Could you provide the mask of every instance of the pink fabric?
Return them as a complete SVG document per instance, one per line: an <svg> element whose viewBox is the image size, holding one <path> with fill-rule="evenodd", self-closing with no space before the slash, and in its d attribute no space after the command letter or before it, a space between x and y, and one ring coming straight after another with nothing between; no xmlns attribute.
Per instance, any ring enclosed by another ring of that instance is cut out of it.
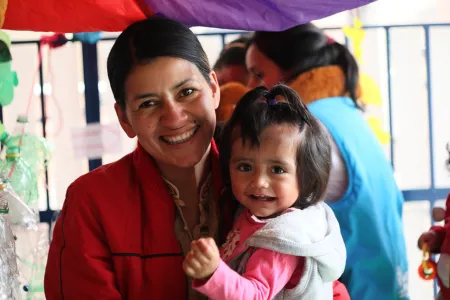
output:
<svg viewBox="0 0 450 300"><path fill-rule="evenodd" d="M334 281L333 284L333 300L350 300L350 297L345 285L338 281Z"/></svg>
<svg viewBox="0 0 450 300"><path fill-rule="evenodd" d="M195 289L211 298L218 300L223 299L243 299L271 299L277 294L287 285L294 285L299 282L300 276L292 276L298 267L303 267L304 258L283 254L265 249L257 249L248 260L245 274L240 275L229 267L226 262L243 252L246 248L244 242L249 237L257 230L264 226L264 221L261 221L252 216L246 211L241 214L238 219L233 230L229 235L227 241L221 249L221 255L223 259L214 274L206 281L194 280L193 285ZM289 281L296 281L295 284Z"/></svg>

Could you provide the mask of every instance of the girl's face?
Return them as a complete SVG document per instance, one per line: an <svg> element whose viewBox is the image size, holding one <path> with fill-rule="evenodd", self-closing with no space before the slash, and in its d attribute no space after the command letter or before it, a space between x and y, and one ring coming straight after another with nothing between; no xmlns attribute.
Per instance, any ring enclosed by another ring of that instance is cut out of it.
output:
<svg viewBox="0 0 450 300"><path fill-rule="evenodd" d="M191 167L196 165L207 154L215 128L216 123L215 110L219 106L220 93L215 73L211 71L210 78L210 83L208 83L194 64L180 58L160 57L147 64L136 65L129 75L125 84L126 110L121 109L116 103L115 109L122 127L129 137L137 136L140 144L156 161L160 167L164 166Z"/></svg>
<svg viewBox="0 0 450 300"><path fill-rule="evenodd" d="M248 87L253 88L263 85L264 86L271 87L276 84L281 82L288 75L277 64L270 59L262 52L258 48L254 43L248 49L246 55L246 62L247 68L250 73L250 78L248 82Z"/></svg>
<svg viewBox="0 0 450 300"><path fill-rule="evenodd" d="M261 133L260 140L260 147L250 147L249 142L244 145L242 143L242 139L238 138L233 141L230 162L229 166L233 193L237 200L244 206L254 215L258 217L268 217L284 211L293 205L299 196L299 187L297 175L297 166L296 159L299 140L299 129L291 125L282 124L269 126Z"/></svg>
<svg viewBox="0 0 450 300"><path fill-rule="evenodd" d="M221 86L229 82L238 82L244 84L242 85L247 85L249 76L249 74L245 66L235 65L226 65L228 66L224 66L218 70L216 70L217 78L220 86Z"/></svg>

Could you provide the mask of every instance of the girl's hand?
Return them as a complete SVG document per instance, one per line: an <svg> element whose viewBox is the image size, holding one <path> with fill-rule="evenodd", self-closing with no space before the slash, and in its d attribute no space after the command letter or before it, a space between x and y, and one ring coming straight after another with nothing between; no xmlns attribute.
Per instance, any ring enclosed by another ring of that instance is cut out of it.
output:
<svg viewBox="0 0 450 300"><path fill-rule="evenodd" d="M422 249L423 244L425 243L428 245L429 251L433 252L434 253L439 252L438 246L437 243L437 235L435 231L431 230L429 231L424 233L419 237L418 244L419 249Z"/></svg>
<svg viewBox="0 0 450 300"><path fill-rule="evenodd" d="M211 276L215 272L219 265L220 261L220 255L219 251L215 242L212 238L203 238L192 242L191 249L187 255L185 260L183 263L183 268L186 274L196 279L205 279Z"/></svg>

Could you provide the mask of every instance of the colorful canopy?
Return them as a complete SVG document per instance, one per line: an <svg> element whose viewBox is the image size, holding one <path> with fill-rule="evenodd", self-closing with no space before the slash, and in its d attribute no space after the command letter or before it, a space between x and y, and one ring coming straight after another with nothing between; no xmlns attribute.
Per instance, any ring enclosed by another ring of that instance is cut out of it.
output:
<svg viewBox="0 0 450 300"><path fill-rule="evenodd" d="M7 4L6 12L2 29L63 32L116 31L121 31L131 23L153 15L162 15L179 21L189 26L202 26L231 29L277 31L286 29L296 25L323 18L345 10L356 8L367 4L376 0L100 0L0 0L0 8Z"/></svg>

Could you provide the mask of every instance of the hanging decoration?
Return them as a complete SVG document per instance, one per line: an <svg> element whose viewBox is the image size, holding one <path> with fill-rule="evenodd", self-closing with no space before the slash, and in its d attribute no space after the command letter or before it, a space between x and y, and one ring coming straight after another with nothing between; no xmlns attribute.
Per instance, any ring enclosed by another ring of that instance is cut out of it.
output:
<svg viewBox="0 0 450 300"><path fill-rule="evenodd" d="M361 95L360 100L366 108L373 107L380 109L382 106L382 98L380 90L374 79L368 74L364 72L360 72L359 83L361 87ZM363 56L363 49L362 44L366 34L361 21L358 16L355 16L353 22L353 26L344 26L342 29L346 37L351 41L353 50L354 56L359 65L364 65ZM389 133L383 129L383 124L381 119L373 113L366 113L367 121L380 143L383 145L389 144L391 137Z"/></svg>

